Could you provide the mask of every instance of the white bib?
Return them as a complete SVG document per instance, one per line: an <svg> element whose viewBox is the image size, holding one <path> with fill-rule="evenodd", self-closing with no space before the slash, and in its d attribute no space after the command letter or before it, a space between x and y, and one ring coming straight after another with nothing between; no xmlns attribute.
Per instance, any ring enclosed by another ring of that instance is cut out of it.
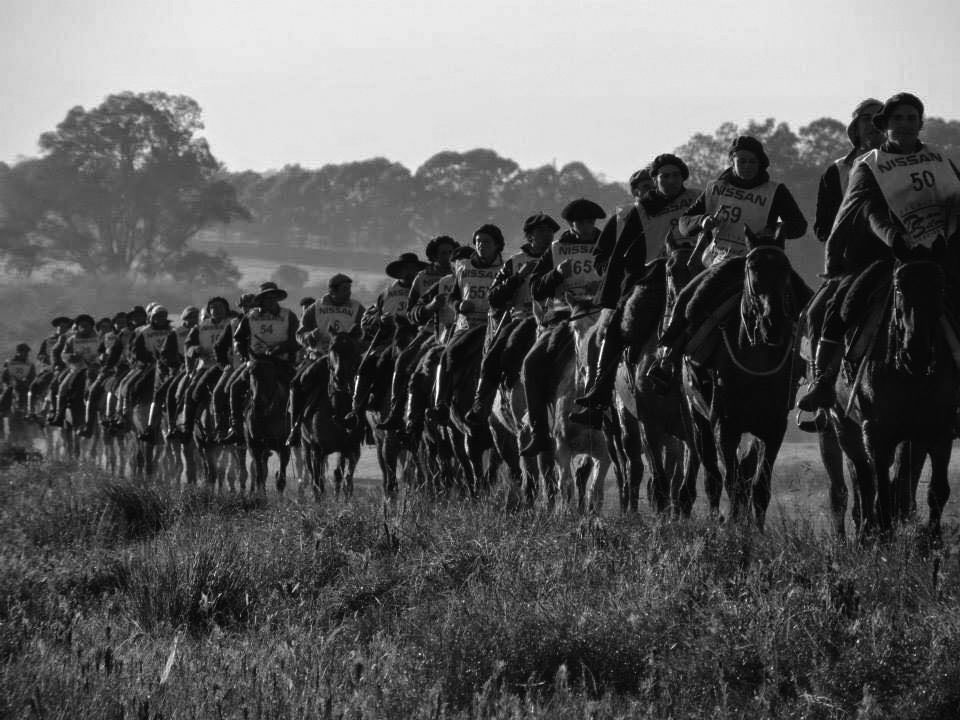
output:
<svg viewBox="0 0 960 720"><path fill-rule="evenodd" d="M565 278L558 292L560 298L569 293L577 301L588 300L596 294L601 279L594 266L593 243L565 243L555 240L551 246L554 267L558 269L562 262L570 260L571 274Z"/></svg>
<svg viewBox="0 0 960 720"><path fill-rule="evenodd" d="M668 237L673 241L690 242L683 238L679 230L679 219L696 200L700 194L700 190L684 189L684 191L655 216L648 215L641 205L639 210L648 250L653 257L664 255L666 242Z"/></svg>
<svg viewBox="0 0 960 720"><path fill-rule="evenodd" d="M517 290L512 300L511 318L529 317L532 313L533 296L530 287L529 274L526 274L522 283ZM519 276L525 272L529 273L532 267L539 261L539 257L535 257L524 251L520 251L509 258L506 263L510 266L512 276Z"/></svg>
<svg viewBox="0 0 960 720"><path fill-rule="evenodd" d="M13 380L17 382L23 382L27 377L32 367L32 363L9 360L6 367L8 373Z"/></svg>
<svg viewBox="0 0 960 720"><path fill-rule="evenodd" d="M209 359L214 357L214 348L217 342L229 326L229 322L225 319L217 323L211 318L206 318L198 325L198 337L199 353L201 358Z"/></svg>
<svg viewBox="0 0 960 720"><path fill-rule="evenodd" d="M358 301L351 299L348 304L341 306L319 302L314 304L315 323L320 336L317 342L317 350L322 354L328 353L333 333L350 331L356 326L356 318L360 310L360 305Z"/></svg>
<svg viewBox="0 0 960 720"><path fill-rule="evenodd" d="M397 315L406 316L407 307L410 289L401 285L399 280L395 280L386 290L381 293L381 315Z"/></svg>
<svg viewBox="0 0 960 720"><path fill-rule="evenodd" d="M86 338L82 338L75 335L71 340L72 348L72 352L80 363L91 364L98 362L98 350L100 343L100 338L96 335Z"/></svg>
<svg viewBox="0 0 960 720"><path fill-rule="evenodd" d="M155 329L148 325L142 331L147 351L153 353L158 353L162 349L167 337L170 333L170 329Z"/></svg>
<svg viewBox="0 0 960 720"><path fill-rule="evenodd" d="M289 334L290 311L284 308L280 308L280 313L276 316L257 308L249 312L247 316L251 332L250 345L251 350L257 353L263 353L268 349L286 341Z"/></svg>
<svg viewBox="0 0 960 720"><path fill-rule="evenodd" d="M489 290L500 267L500 264L486 268L477 268L468 260L456 263L455 268L456 281L461 291L462 300L469 300L473 307L469 313L461 313L457 316L456 327L459 330L475 327L486 323L487 314L489 310Z"/></svg>
<svg viewBox="0 0 960 720"><path fill-rule="evenodd" d="M948 156L942 151L927 145L917 153L902 155L873 150L860 160L869 166L891 210L905 228L905 238L908 246L922 245L929 248L939 236L948 236L953 229L950 225L950 214L960 212L960 183Z"/></svg>
<svg viewBox="0 0 960 720"><path fill-rule="evenodd" d="M746 239L744 231L744 224L757 233L767 225L774 196L779 184L774 182L769 182L754 188L742 189L721 181L716 180L709 183L705 191L706 214L717 214L717 224L714 229L714 240L705 254L705 266L729 257L743 256L746 252Z"/></svg>

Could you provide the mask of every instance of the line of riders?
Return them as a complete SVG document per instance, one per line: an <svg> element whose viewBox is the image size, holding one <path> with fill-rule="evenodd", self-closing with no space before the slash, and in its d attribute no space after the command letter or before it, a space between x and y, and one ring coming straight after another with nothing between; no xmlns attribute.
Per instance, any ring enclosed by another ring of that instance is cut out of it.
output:
<svg viewBox="0 0 960 720"><path fill-rule="evenodd" d="M70 394L85 392L86 406L80 434L92 435L109 377L103 425L124 428L127 407L139 383L155 382L145 439L156 438L166 411L169 438L189 440L199 410L212 402L220 443L243 441L242 408L248 388L248 359L267 356L278 362L280 381L289 386L290 445L298 444L300 424L310 411L312 392L326 383L324 357L335 333L370 340L389 316L420 328L396 359L390 390L390 409L379 430L418 433L424 414L436 423L448 423L452 372L475 333L486 336L475 400L465 419L475 428L486 425L499 386L521 380L527 396L530 434L520 453L530 457L552 446L546 408L537 399L554 351L543 328L574 313L595 312L604 328L589 386L571 420L597 427L602 412L611 405L616 371L623 353L647 338L625 338L621 329L625 297L650 278L651 260L665 256L667 247L690 246L692 278L659 324L659 359L646 376L653 390L668 388L684 355L696 355L696 343L718 322L717 313L690 315L690 299L707 287L717 294L697 307L722 307L732 285L720 281L730 260L746 255L748 232L783 249L784 241L804 236L808 224L788 187L772 178L768 156L758 139L740 135L729 146L729 166L703 189L685 187L690 173L683 158L663 153L629 179L634 203L608 217L591 199L574 199L561 212L565 227L541 211L523 221L523 246L504 260L505 236L497 225L481 225L467 247L444 235L426 245L426 262L407 252L385 267L392 282L367 309L351 296L352 278L337 273L322 299L303 298L299 315L280 305L288 294L271 282L240 298L236 311L222 296L183 310L174 325L166 308L154 303L96 321L89 315L53 318L54 332L42 342L36 356L42 369L37 373L24 343L4 366L2 379L8 394L16 386L29 387L27 413L61 426ZM934 257L933 246L949 235L960 205L960 169L945 151L919 141L925 107L915 95L901 92L884 102L868 99L857 105L847 130L852 150L827 168L820 181L814 232L825 245L824 283L805 313L813 331L813 379L797 406L813 413L832 406L846 327L861 320L840 312L850 288L857 282L880 282L876 266ZM438 372L420 367L424 354L438 341L444 344ZM47 387L43 409L37 395Z"/></svg>

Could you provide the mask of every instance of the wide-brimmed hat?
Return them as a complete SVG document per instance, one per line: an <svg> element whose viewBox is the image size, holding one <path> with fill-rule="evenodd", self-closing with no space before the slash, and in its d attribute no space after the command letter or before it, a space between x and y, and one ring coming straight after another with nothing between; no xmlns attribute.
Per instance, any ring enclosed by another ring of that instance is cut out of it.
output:
<svg viewBox="0 0 960 720"><path fill-rule="evenodd" d="M859 103L853 111L851 120L847 127L847 135L851 143L855 148L859 147L860 141L857 131L857 125L859 118L868 115L872 117L882 110L884 103L876 98L867 98Z"/></svg>
<svg viewBox="0 0 960 720"><path fill-rule="evenodd" d="M539 212L528 217L524 222L522 227L524 234L528 234L539 227L544 227L555 233L560 230L560 225L549 215L543 212Z"/></svg>
<svg viewBox="0 0 960 720"><path fill-rule="evenodd" d="M568 203L563 209L561 213L561 217L568 222L573 222L583 220L598 220L603 219L606 215L605 211L596 203L585 198L579 198Z"/></svg>
<svg viewBox="0 0 960 720"><path fill-rule="evenodd" d="M72 325L75 319L65 316L60 315L52 319L51 324L54 328L64 324Z"/></svg>
<svg viewBox="0 0 960 720"><path fill-rule="evenodd" d="M385 267L385 273L390 277L396 279L401 279L404 275L404 269L409 268L415 268L417 272L429 266L429 263L420 260L416 253L408 252L400 255L398 259L391 262Z"/></svg>
<svg viewBox="0 0 960 720"><path fill-rule="evenodd" d="M73 323L77 325L83 322L86 322L93 326L96 322L94 318L90 315L85 313L79 315L74 318Z"/></svg>
<svg viewBox="0 0 960 720"><path fill-rule="evenodd" d="M288 293L284 290L280 289L275 282L269 281L260 285L259 291L254 298L254 303L259 303L264 300L272 298L281 301L288 297Z"/></svg>
<svg viewBox="0 0 960 720"><path fill-rule="evenodd" d="M907 92L900 92L890 97L883 105L882 109L878 113L874 115L872 121L875 127L880 130L885 130L888 117L897 106L902 105L908 105L914 107L918 112L922 121L924 114L924 104L917 96Z"/></svg>

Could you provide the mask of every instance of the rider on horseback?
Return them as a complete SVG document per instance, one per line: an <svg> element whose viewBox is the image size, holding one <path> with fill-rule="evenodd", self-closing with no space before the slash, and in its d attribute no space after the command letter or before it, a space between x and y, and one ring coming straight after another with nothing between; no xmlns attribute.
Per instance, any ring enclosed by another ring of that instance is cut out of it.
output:
<svg viewBox="0 0 960 720"><path fill-rule="evenodd" d="M238 373L239 377L231 384L229 393L231 430L222 440L227 444L235 444L243 441L243 412L244 398L249 387L249 373L254 359L269 358L275 362L279 381L287 385L296 371L292 362L300 348L297 338L299 322L295 313L278 304L287 297L287 292L281 289L273 282L267 282L260 285L260 291L254 298L254 307L241 319L233 337L238 355L248 362Z"/></svg>
<svg viewBox="0 0 960 720"><path fill-rule="evenodd" d="M929 256L929 249L937 238L949 235L960 200L960 163L941 150L921 142L918 134L923 126L924 104L914 95L902 91L888 99L871 122L887 135L885 141L858 160L851 171L848 189L825 247L826 277L845 276L827 305L815 361L813 381L797 403L798 408L807 411L830 407L835 401L835 383L842 359L842 346L847 324L841 314L843 302L856 278L863 276L877 261L893 257L902 262Z"/></svg>
<svg viewBox="0 0 960 720"><path fill-rule="evenodd" d="M117 423L123 423L119 419L118 407L123 393L124 383L135 363L133 355L133 343L138 328L146 325L148 316L144 307L137 305L129 313L119 312L114 317L117 337L117 342L105 346L105 356L101 373L90 390L86 411L86 423L80 434L87 437L92 436L99 393L104 382L110 377L114 378L113 389L107 392L105 401L103 427L110 427Z"/></svg>
<svg viewBox="0 0 960 720"><path fill-rule="evenodd" d="M193 371L196 365L193 355L187 356L187 340L193 329L197 327L201 314L198 306L190 305L182 310L179 324L174 330L177 346L178 365L171 376L164 383L158 391L156 398L162 402L168 421L168 429L176 428L176 418ZM159 413L157 417L151 416L151 422L147 431L152 434L156 432L160 420Z"/></svg>
<svg viewBox="0 0 960 720"><path fill-rule="evenodd" d="M452 273L451 257L459 245L451 237L443 235L431 239L427 244L425 252L429 264L416 275L412 284L407 303L408 319L422 326L420 332L397 356L391 383L390 411L388 417L377 425L377 429L388 431L400 431L403 426L403 418L407 403L409 381L426 343L435 338L437 333L437 325L450 325L454 319L454 313L447 305L440 309L448 314L447 322L443 322L435 312L424 316L416 311L420 298L442 279Z"/></svg>
<svg viewBox="0 0 960 720"><path fill-rule="evenodd" d="M615 310L605 318L604 335L591 386L576 402L586 409L569 414L570 420L595 425L597 411L609 405L621 354L625 343L620 328L623 316L624 302L630 296L635 285L641 282L647 270L647 237L658 258L664 254L667 241L686 243L678 230L679 218L695 201L702 191L684 187L684 183L689 177L689 169L682 159L672 154L661 154L652 160L650 172L656 182L655 187L642 194L637 194L631 207L618 213L607 222L598 241L598 261L605 269L597 299L599 306Z"/></svg>
<svg viewBox="0 0 960 720"><path fill-rule="evenodd" d="M569 227L539 258L530 275L531 292L534 301L545 303L555 298L568 297L576 301L587 301L596 294L600 279L594 265L594 250L599 234L595 223L607 215L595 202L581 198L567 204L560 214ZM523 456L532 457L553 447L548 427L546 403L542 400L544 375L553 363L552 332L543 332L524 359L521 373L532 432L531 438L520 451Z"/></svg>
<svg viewBox="0 0 960 720"><path fill-rule="evenodd" d="M447 377L452 366L451 356L457 357L460 353L458 349L472 329L488 326L489 290L499 269L503 265L502 254L505 244L503 233L497 225L485 224L476 229L473 235L474 252L468 260L459 260L454 265L454 281L448 293L439 291L431 297L429 293L420 301L425 311L431 314L439 311L443 304L451 304L456 308L457 316L453 334L444 348L437 377L435 409L431 419L440 424L446 423L449 417L449 403L453 392ZM434 289L441 289L442 281Z"/></svg>
<svg viewBox="0 0 960 720"><path fill-rule="evenodd" d="M36 369L33 363L29 360L30 348L28 344L20 342L16 347L13 357L6 361L0 374L0 382L3 386L3 397L0 401L0 406L8 405L8 395L12 396L15 392L23 401L27 398L28 389L36 377Z"/></svg>
<svg viewBox="0 0 960 720"><path fill-rule="evenodd" d="M733 140L728 154L732 164L717 179L710 182L695 202L679 219L679 230L682 235L700 234L691 262L702 262L706 269L692 279L679 295L668 327L661 336L660 344L665 350L659 365L651 369L650 376L661 391L667 388L685 351L691 332L701 329L706 318L686 318L687 307L695 293L703 286L714 288L719 284L723 297L712 298L715 309L723 309L723 302L741 291L742 271L730 272L732 282L726 282L724 261L745 256L746 250L745 227L760 228L756 235L772 239L775 234L782 240L802 237L807 229L807 222L794 198L785 185L771 180L767 171L769 160L760 142L751 136L739 136ZM725 282L713 281L719 277Z"/></svg>
<svg viewBox="0 0 960 720"><path fill-rule="evenodd" d="M192 327L184 343L187 362L195 362L196 366L183 393L183 425L176 427L176 412L171 413L170 428L166 439L184 442L191 440L197 411L205 407L209 402L213 389L222 376L228 361L227 355L217 353L217 344L220 337L231 327L228 319L229 303L225 298L217 296L209 299L199 323Z"/></svg>
<svg viewBox="0 0 960 720"><path fill-rule="evenodd" d="M533 316L533 300L530 288L530 273L540 258L548 249L560 227L552 217L541 212L528 217L522 225L526 241L518 252L511 256L498 271L489 292L490 306L497 311L507 313L500 323L493 341L482 359L479 381L473 405L464 418L471 426L481 427L487 422L497 390L503 378L519 374L524 356L536 340L537 321Z"/></svg>
<svg viewBox="0 0 960 720"><path fill-rule="evenodd" d="M317 388L325 388L327 379L321 359L327 355L333 334L339 332L349 332L359 337L361 323L365 310L359 302L351 297L352 281L347 275L339 273L328 280L328 291L319 302L315 302L304 311L296 337L308 354L308 358L300 366L290 383L288 404L291 424L287 445L293 447L300 443L300 425L306 411L311 394Z"/></svg>
<svg viewBox="0 0 960 720"><path fill-rule="evenodd" d="M69 332L73 325L73 319L65 316L58 316L52 319L51 324L55 329L53 333L44 339L41 343L37 353L37 360L40 365L40 369L36 377L29 387L27 403L27 417L35 419L42 413L35 412L34 401L38 394L43 394L44 389L49 387L53 376L63 368L55 366L52 355L54 347L60 342L61 338Z"/></svg>
<svg viewBox="0 0 960 720"><path fill-rule="evenodd" d="M69 336L65 336L53 351L61 356L67 365L67 370L51 388L51 394L54 401L54 407L49 420L51 426L62 426L70 394L79 390L82 393L88 379L99 371L99 356L100 338L95 329L95 321L90 315L80 314L74 321L74 330ZM74 424L79 424L80 417L74 419Z"/></svg>
<svg viewBox="0 0 960 720"><path fill-rule="evenodd" d="M244 315L253 307L254 293L247 292L240 295L238 302L239 311L228 311L228 325L215 344L214 353L218 363L223 363L223 372L213 389L214 423L214 437L221 443L228 432L229 420L229 407L232 384L243 379L244 375L234 340L234 335Z"/></svg>

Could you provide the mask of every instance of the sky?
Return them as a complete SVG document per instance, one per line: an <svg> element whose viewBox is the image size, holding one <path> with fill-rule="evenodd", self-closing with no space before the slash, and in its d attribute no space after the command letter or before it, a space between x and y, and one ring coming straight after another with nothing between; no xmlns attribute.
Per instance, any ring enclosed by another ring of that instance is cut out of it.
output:
<svg viewBox="0 0 960 720"><path fill-rule="evenodd" d="M955 0L811 0L789 3L778 0L632 0L488 0L484 2L433 0L0 0L0 162L36 154L39 134L54 128L72 106L94 107L112 92L157 90L191 96L200 103L212 151L230 170L269 170L295 163L311 167L383 156L414 169L438 151L488 147L526 167L579 160L608 179L621 181L657 154L673 150L696 132L712 133L721 124L773 117L796 128L825 115L846 121L859 99L911 90L924 100L930 115L960 120L960 4Z"/></svg>

